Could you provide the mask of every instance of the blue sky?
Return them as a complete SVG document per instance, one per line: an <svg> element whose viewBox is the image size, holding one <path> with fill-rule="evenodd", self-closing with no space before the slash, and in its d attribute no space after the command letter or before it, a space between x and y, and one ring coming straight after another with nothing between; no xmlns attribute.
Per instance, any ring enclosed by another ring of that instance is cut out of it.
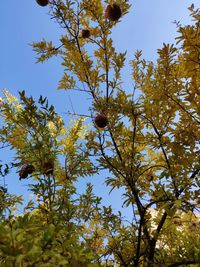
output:
<svg viewBox="0 0 200 267"><path fill-rule="evenodd" d="M0 70L0 95L1 97L3 88L7 88L11 93L16 94L21 90L26 90L27 94L32 96L37 99L41 93L44 96L48 96L49 102L55 105L56 109L61 115L66 116L64 113L71 109L69 98L70 94L75 111L79 113L83 112L87 112L87 102L82 101L82 96L78 93L67 92L56 89L63 72L59 59L52 59L43 64L35 64L35 60L36 56L32 50L30 43L42 40L43 37L56 43L62 31L55 22L53 22L47 14L48 8L44 8L37 5L35 0L19 0L17 1L2 1L0 21L1 28L0 32L1 36L0 49ZM118 51L128 50L128 62L134 54L137 49L142 50L145 58L149 60L156 60L156 50L161 47L163 42L168 43L173 43L176 35L176 26L172 23L175 19L183 24L187 24L191 20L187 7L194 3L196 7L199 7L199 1L195 0L191 1L187 0L136 0L131 2L132 6L129 14L125 16L119 24L113 29L113 39ZM26 186L27 182L19 182L16 174L10 174L7 179L8 187L11 193L23 194L27 195L26 190ZM11 161L12 153L0 150L0 159ZM122 74L127 85L130 81L130 70L127 65ZM98 177L98 181L94 190L103 196L103 190L99 189L104 177ZM116 208L119 202L115 201ZM117 197L117 194L112 196Z"/></svg>

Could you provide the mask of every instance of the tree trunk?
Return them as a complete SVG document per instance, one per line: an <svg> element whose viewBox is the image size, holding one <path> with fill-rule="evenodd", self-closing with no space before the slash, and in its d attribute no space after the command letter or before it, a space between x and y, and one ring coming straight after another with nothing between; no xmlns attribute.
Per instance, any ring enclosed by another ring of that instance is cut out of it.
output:
<svg viewBox="0 0 200 267"><path fill-rule="evenodd" d="M148 265L146 266L150 267L154 267L154 261L155 251L156 243L156 239L152 239L150 243L150 246L148 256Z"/></svg>

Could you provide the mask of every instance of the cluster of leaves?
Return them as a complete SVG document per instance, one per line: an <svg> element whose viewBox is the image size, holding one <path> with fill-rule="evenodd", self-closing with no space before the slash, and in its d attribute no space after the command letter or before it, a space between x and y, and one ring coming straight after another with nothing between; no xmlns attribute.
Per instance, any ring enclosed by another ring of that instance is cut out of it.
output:
<svg viewBox="0 0 200 267"><path fill-rule="evenodd" d="M40 97L38 103L21 91L19 101L7 91L1 103L1 116L4 123L0 130L0 141L9 145L16 151L15 166L20 167L32 164L35 170L32 175L36 182L29 185L37 200L29 202L23 216L14 216L12 212L2 222L0 232L0 255L4 266L74 266L149 266L187 266L200 263L199 205L199 192L200 153L199 148L200 126L200 13L193 5L189 8L194 22L191 26L183 26L177 23L179 35L177 45L164 44L159 50L157 62L148 62L142 58L142 51L137 51L130 63L135 88L129 88L129 93L124 90L121 78L121 71L125 63L126 53L116 53L111 36L111 30L118 22L111 22L105 16L106 3L97 0L67 1L53 0L49 2L50 14L64 30L64 35L60 39L61 44L57 47L44 40L32 45L38 56L38 62L43 62L51 57L60 55L63 59L64 75L59 84L59 89L71 89L84 91L92 97L91 108L93 118L95 113L105 113L109 123L102 131L96 126L89 131L84 124L82 117L69 127L65 127L63 120L48 103L46 98ZM113 190L124 188L124 206L132 208L131 220L127 222L121 213L114 214L111 206L102 208L101 199L93 194L92 185L88 185L84 194L78 195L74 186L74 181L88 175L98 174L101 169L105 169L110 173L105 183ZM122 16L128 12L129 4L126 0L117 2L122 11ZM90 29L89 38L81 38L81 29ZM53 162L53 171L50 173L45 170L45 163ZM15 199L10 202L15 204Z"/></svg>
<svg viewBox="0 0 200 267"><path fill-rule="evenodd" d="M9 218L0 224L0 261L3 266L77 266L93 266L91 260L95 257L79 242L79 238L76 226L72 223L68 223L65 228L60 226L62 224L42 223L40 214L35 209L34 213L27 212L22 216L16 216L13 218Z"/></svg>

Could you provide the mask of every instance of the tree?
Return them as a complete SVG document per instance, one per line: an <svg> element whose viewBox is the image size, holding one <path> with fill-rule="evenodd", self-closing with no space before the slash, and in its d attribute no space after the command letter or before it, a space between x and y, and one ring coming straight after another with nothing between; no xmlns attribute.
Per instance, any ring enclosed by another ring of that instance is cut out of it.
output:
<svg viewBox="0 0 200 267"><path fill-rule="evenodd" d="M54 56L59 56L63 59L64 74L59 84L59 89L84 91L92 97L90 109L93 126L90 130L84 122L84 116L80 116L71 126L66 127L62 118L55 111L54 107L49 105L47 98L40 97L37 103L32 97L27 97L24 91L19 94L19 100L5 90L1 105L1 116L4 123L0 132L0 139L3 145L9 145L17 152L11 168L17 168L21 179L34 178L29 187L37 199L28 203L22 216L14 215L12 207L22 199L10 195L2 189L1 194L0 256L4 266L166 266L200 266L199 199L199 189L200 155L199 151L200 123L200 12L193 5L189 8L194 24L183 26L177 23L178 35L176 45L163 44L162 48L158 50L158 58L156 63L143 60L141 51L136 52L131 64L134 86L125 92L121 78L121 71L125 63L126 52L117 53L110 36L112 29L127 12L130 6L127 0L121 1L109 6L99 0L87 1L57 1L53 0L49 2L50 16L64 29L58 47L44 40L32 45L38 56L38 62L43 62ZM94 195L91 184L87 185L85 193L81 195L77 194L74 182L85 176L93 176L99 173L103 168L110 172L105 184L113 190L123 188L124 206L132 207L132 220L128 224L121 213L115 214L112 210L112 206L106 207L101 205L101 198Z"/></svg>

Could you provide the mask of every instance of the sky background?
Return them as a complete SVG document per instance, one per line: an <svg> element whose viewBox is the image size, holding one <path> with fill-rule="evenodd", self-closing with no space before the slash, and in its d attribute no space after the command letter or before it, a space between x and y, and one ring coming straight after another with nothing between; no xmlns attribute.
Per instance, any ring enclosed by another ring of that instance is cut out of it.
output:
<svg viewBox="0 0 200 267"><path fill-rule="evenodd" d="M7 88L12 94L17 95L18 91L25 90L28 95L32 95L36 99L41 95L48 97L50 103L54 105L58 113L67 119L66 111L72 111L70 100L72 101L74 110L78 113L85 113L89 107L87 101L84 101L80 92L76 93L57 90L58 82L62 76L63 70L59 59L54 58L42 64L36 64L36 55L29 44L40 41L44 38L48 41L52 40L56 44L58 44L59 36L63 33L59 27L48 15L48 8L37 5L35 0L11 0L9 1L1 1L0 32L1 39L0 44L0 96L2 96L3 89ZM184 25L190 23L191 19L187 8L193 3L199 8L199 0L136 0L131 2L132 6L129 12L114 29L112 35L117 51L123 52L124 50L128 51L127 64L123 72L123 78L127 85L131 86L130 71L128 64L137 49L142 50L145 59L155 61L157 56L157 49L162 47L163 42L168 43L173 43L177 35L175 21L179 21ZM16 174L12 173L5 178L8 185L9 192L17 194L22 194L28 199L27 185L28 181L19 181ZM101 196L105 196L105 187L101 186L105 177L103 173L100 177L95 177L95 192ZM103 198L104 204L113 204L116 210L121 206L120 198L118 193L114 193L110 197L115 199L111 203L109 198ZM13 155L10 151L0 150L0 160L11 162ZM79 188L83 188L86 180L79 181ZM94 178L89 180L93 182Z"/></svg>

